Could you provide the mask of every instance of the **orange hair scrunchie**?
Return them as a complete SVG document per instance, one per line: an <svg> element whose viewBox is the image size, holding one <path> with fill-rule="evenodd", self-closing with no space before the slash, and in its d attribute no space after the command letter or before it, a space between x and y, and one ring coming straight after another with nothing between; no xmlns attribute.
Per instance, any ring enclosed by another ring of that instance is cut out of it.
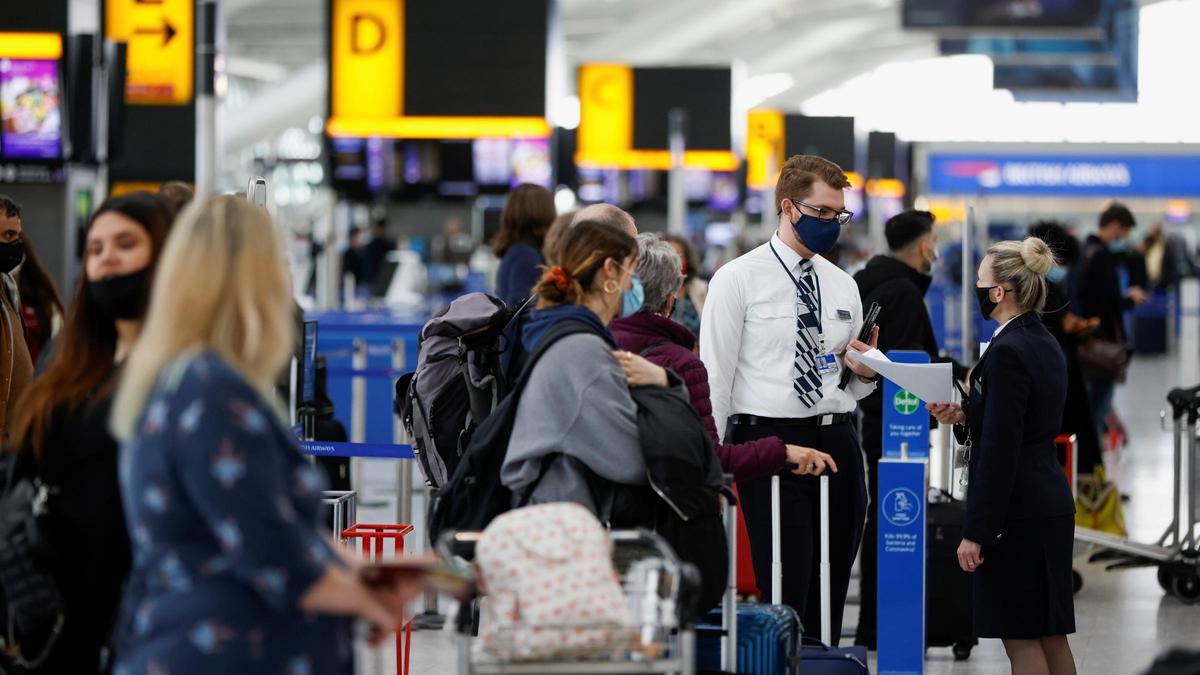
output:
<svg viewBox="0 0 1200 675"><path fill-rule="evenodd" d="M546 275L554 284L557 289L564 293L568 292L570 288L570 277L566 271L560 266L554 266L548 270Z"/></svg>

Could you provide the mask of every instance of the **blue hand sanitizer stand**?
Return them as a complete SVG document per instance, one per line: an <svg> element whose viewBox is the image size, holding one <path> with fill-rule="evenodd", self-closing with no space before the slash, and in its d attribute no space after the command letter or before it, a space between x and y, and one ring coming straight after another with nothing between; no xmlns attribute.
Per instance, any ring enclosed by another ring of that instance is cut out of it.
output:
<svg viewBox="0 0 1200 675"><path fill-rule="evenodd" d="M922 401L890 381L885 381L883 391L883 457L879 465L879 486L875 501L878 517L878 659L878 675L924 675L925 627L926 505L928 488L929 416ZM923 352L894 351L887 353L890 360L900 363L929 363L929 356Z"/></svg>

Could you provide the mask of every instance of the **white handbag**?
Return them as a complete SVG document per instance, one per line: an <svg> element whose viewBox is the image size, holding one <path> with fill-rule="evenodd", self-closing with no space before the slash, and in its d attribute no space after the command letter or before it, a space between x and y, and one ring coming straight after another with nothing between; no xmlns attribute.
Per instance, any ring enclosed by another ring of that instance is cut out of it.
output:
<svg viewBox="0 0 1200 675"><path fill-rule="evenodd" d="M480 632L475 651L505 661L552 660L623 653L631 639L628 604L612 562L612 542L591 512L576 503L563 502L537 505L510 511L496 518L483 533L476 547L476 560L487 598L481 605Z"/></svg>

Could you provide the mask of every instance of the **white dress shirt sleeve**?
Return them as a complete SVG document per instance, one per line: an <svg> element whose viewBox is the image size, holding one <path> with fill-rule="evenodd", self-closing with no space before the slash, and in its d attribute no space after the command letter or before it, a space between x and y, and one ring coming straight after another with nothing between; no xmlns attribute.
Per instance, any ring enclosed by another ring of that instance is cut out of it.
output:
<svg viewBox="0 0 1200 675"><path fill-rule="evenodd" d="M850 379L847 391L856 401L861 400L871 394L878 385L874 382L864 382L855 374ZM852 295L852 313L854 317L851 335L856 338L862 330L864 319L861 297L856 288Z"/></svg>
<svg viewBox="0 0 1200 675"><path fill-rule="evenodd" d="M742 332L745 319L745 300L738 275L728 265L717 271L710 284L701 319L700 356L708 372L713 417L716 425L718 437L723 440L730 410L734 379L741 351Z"/></svg>

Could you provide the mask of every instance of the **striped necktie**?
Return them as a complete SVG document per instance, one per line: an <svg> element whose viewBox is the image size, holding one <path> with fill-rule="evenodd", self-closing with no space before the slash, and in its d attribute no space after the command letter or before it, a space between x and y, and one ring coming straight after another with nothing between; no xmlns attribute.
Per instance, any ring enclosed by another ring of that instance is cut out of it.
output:
<svg viewBox="0 0 1200 675"><path fill-rule="evenodd" d="M801 262L798 279L800 286L797 290L796 300L797 312L797 337L794 364L794 388L801 402L808 408L814 408L823 397L822 378L817 366L817 360L821 353L819 322L817 314L816 287L817 282L811 260Z"/></svg>

